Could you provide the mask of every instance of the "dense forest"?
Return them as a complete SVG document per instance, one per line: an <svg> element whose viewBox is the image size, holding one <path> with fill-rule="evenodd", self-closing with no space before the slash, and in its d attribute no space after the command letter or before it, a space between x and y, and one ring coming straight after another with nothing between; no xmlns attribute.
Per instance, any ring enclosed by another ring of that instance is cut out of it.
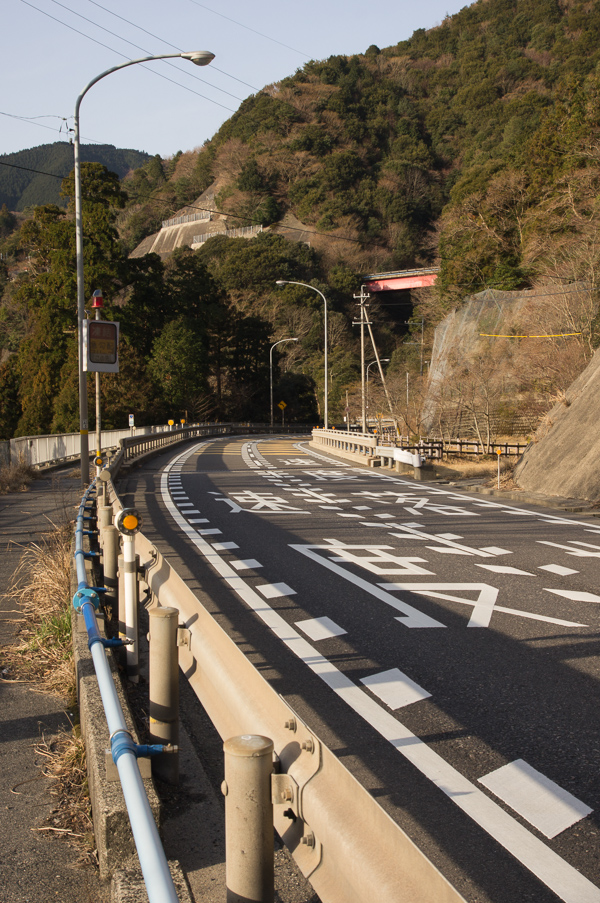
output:
<svg viewBox="0 0 600 903"><path fill-rule="evenodd" d="M12 212L23 211L30 207L46 204L65 205L66 201L60 195L61 178L66 177L73 167L73 145L66 142L56 142L9 154L0 155L0 207L4 205ZM117 148L112 145L81 145L81 162L99 162L122 178L148 161L151 156L141 151Z"/></svg>
<svg viewBox="0 0 600 903"><path fill-rule="evenodd" d="M268 418L269 345L290 335L301 339L278 356L277 390L295 419L318 418L323 402L323 305L318 294L297 286L275 287L278 278L310 283L326 294L330 308L330 413L341 420L347 388L355 408L359 375L357 331L352 325L361 273L436 265L441 271L435 288L373 300L369 309L379 353L387 358L390 396L400 400L409 373L416 400L425 393L424 355L429 355L433 328L468 296L487 288L510 290L579 284L587 290L584 314L568 305L553 319L553 328L580 332L577 369L598 346L598 166L600 155L600 0L479 0L429 31L419 30L407 41L382 49L372 45L361 55L309 62L290 77L248 98L203 148L164 160L154 156L120 182L104 168L88 163L86 292L101 288L109 302L108 315L122 321L122 373L104 380L108 423L122 425L125 411L135 410L139 422L172 416ZM0 436L74 428L76 408L74 251L72 212L51 204L39 208L15 231L10 203L0 213L3 259L8 261L1 308ZM271 228L251 240L214 236L196 251L181 248L169 258L127 255L167 217L210 207L231 227L256 224ZM565 378L558 372L539 381L549 406ZM72 195L67 179L63 189L65 201ZM374 380L373 404L381 405ZM407 422L411 412L397 401Z"/></svg>

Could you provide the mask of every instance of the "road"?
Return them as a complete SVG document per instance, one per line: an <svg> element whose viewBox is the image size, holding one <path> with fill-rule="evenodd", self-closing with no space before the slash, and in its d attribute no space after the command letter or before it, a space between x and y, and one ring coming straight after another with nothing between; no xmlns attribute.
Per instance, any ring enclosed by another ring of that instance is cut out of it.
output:
<svg viewBox="0 0 600 903"><path fill-rule="evenodd" d="M204 603L271 683L412 838L469 903L551 903L600 903L598 841L600 739L598 693L600 520L459 492L447 485L419 483L388 471L370 470L311 451L306 440L289 438L223 439L202 442L137 471L128 477L126 501L141 510L144 532L192 585L201 587ZM300 659L293 649L307 646L279 640L283 621L312 646L312 653Z"/></svg>

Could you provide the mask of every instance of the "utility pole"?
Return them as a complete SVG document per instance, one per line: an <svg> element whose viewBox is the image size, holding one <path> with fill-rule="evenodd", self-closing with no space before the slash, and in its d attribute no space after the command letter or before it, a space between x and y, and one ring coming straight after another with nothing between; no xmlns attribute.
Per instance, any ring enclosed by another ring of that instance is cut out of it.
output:
<svg viewBox="0 0 600 903"><path fill-rule="evenodd" d="M366 307L368 306L366 303L371 296L364 291L364 285L361 285L361 290L360 295L353 295L353 298L359 301L361 314L360 320L354 320L352 325L360 325L361 329L361 397L362 419L362 427L363 433L367 434L366 409L365 370L365 340L364 329L366 325L370 328L371 325L367 317Z"/></svg>

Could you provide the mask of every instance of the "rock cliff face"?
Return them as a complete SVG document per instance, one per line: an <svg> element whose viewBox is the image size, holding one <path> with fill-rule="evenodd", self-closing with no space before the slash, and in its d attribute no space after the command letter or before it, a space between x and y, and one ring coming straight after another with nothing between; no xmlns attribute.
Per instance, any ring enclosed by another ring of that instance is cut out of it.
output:
<svg viewBox="0 0 600 903"><path fill-rule="evenodd" d="M563 400L546 415L532 442L521 458L515 470L515 478L518 485L525 489L562 497L600 501L600 351L597 351L584 371L569 388Z"/></svg>
<svg viewBox="0 0 600 903"><path fill-rule="evenodd" d="M594 292L582 282L563 285L552 285L524 291L487 290L467 298L459 308L447 316L436 328L423 419L425 429L429 435L458 436L476 436L483 442L493 442L505 436L532 436L542 418L584 370L592 352L589 345L589 337L597 309Z"/></svg>

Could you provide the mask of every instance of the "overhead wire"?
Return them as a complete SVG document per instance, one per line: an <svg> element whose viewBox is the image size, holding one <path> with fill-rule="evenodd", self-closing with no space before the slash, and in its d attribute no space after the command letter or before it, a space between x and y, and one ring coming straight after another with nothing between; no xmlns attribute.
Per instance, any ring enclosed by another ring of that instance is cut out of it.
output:
<svg viewBox="0 0 600 903"><path fill-rule="evenodd" d="M193 4L210 12L230 22L255 34L294 52L310 60L310 56L295 48L241 23L236 20L217 11L195 0L190 0Z"/></svg>
<svg viewBox="0 0 600 903"><path fill-rule="evenodd" d="M36 6L28 0L19 0L23 3L78 34L118 55L124 59L129 60L126 54L120 52L63 21ZM176 81L142 63L141 66L155 75L176 85L193 94L230 112L237 112L223 104L196 91L191 88Z"/></svg>
<svg viewBox="0 0 600 903"><path fill-rule="evenodd" d="M148 55L152 55L152 51L138 45L132 41L123 37L71 8L57 0L51 0L54 4L59 6L74 15L82 19L97 28L126 43ZM183 70L168 60L162 60L162 62L179 72L189 77L208 85L216 90L229 96L241 102L243 99L227 91L212 84L208 81L200 77L189 70ZM168 46L174 46L169 44Z"/></svg>
<svg viewBox="0 0 600 903"><path fill-rule="evenodd" d="M183 49L154 34L141 26L134 23L97 2L97 0L88 0L89 3L101 9L109 14L134 27L157 40L181 52ZM211 71L217 71L255 91L260 90L254 86L238 78L211 64Z"/></svg>

